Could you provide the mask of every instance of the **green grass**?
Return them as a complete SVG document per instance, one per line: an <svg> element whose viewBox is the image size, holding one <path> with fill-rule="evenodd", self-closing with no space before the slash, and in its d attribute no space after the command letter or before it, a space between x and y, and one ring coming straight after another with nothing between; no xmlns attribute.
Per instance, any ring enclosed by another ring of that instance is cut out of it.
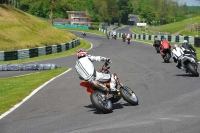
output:
<svg viewBox="0 0 200 133"><path fill-rule="evenodd" d="M58 75L66 71L68 69L66 68L57 68L59 69L48 70L37 73L32 74L19 77L3 78L0 79L1 86L0 89L0 115L2 114L11 108L15 105L20 102L34 90L38 87L45 83L45 82Z"/></svg>
<svg viewBox="0 0 200 133"><path fill-rule="evenodd" d="M90 43L82 39L80 39L81 44L74 48L63 52L51 54L37 57L24 59L20 60L5 61L1 61L0 64L5 64L12 63L10 64L19 63L23 63L36 61L48 59L61 57L71 55L76 53L78 49L82 48L85 49L89 49L90 47Z"/></svg>
<svg viewBox="0 0 200 133"><path fill-rule="evenodd" d="M0 115L7 111L8 110L21 101L34 90L38 87L43 84L47 81L56 76L62 73L68 69L69 68L57 68L59 69L49 70L48 70L33 74L19 77L4 78L0 78L1 87L0 88ZM47 59L55 58L72 55L76 53L78 49L82 48L87 49L91 48L90 47L90 43L82 39L81 40L81 44L78 46L74 48L67 51L38 57L25 59L21 60L16 60L10 61L0 62L1 64L5 64L12 63L10 64L18 63L22 63L36 61Z"/></svg>
<svg viewBox="0 0 200 133"><path fill-rule="evenodd" d="M55 28L45 21L12 7L5 5L0 4L0 51L6 51L37 47L69 42L77 38L74 34L61 29ZM4 78L0 78L0 85L1 83L0 92L0 115L8 110L21 101L34 90L41 85L52 78L62 73L69 68L59 68L54 70L38 71L40 72L24 76L16 77ZM88 49L91 47L89 42L82 39L80 40L81 44L79 46L63 52L42 56L31 58L24 59L20 60L6 61L1 61L0 64L9 64L7 63L15 64L24 63L49 59L72 55L77 53L77 50L81 48Z"/></svg>
<svg viewBox="0 0 200 133"><path fill-rule="evenodd" d="M164 25L158 26L152 26L148 27L148 31L149 30L157 32L167 32L165 33L173 34L181 31L185 29L190 28L189 26L190 24L194 25L195 23L200 22L200 16L195 17L191 18L176 22Z"/></svg>
<svg viewBox="0 0 200 133"><path fill-rule="evenodd" d="M0 4L0 51L6 51L22 49L29 48L33 48L42 46L46 46L55 44L59 44L69 42L76 38L76 36L72 33L55 28L44 20L41 20L41 19L31 15L11 6L5 5Z"/></svg>

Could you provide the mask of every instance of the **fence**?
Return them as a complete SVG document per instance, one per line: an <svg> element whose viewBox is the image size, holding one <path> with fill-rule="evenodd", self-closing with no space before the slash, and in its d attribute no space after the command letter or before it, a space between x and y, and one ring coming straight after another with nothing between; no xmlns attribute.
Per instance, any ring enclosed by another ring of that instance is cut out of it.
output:
<svg viewBox="0 0 200 133"><path fill-rule="evenodd" d="M87 30L89 29L89 26L81 25L76 25L64 24L60 24L56 23L58 24L53 24L54 27L59 28L77 28Z"/></svg>
<svg viewBox="0 0 200 133"><path fill-rule="evenodd" d="M131 34L131 37L134 39L145 40L149 40L154 41L155 37L156 37L160 40L164 39L165 38L170 42L183 42L183 40L187 40L189 43L194 44L194 38L196 37L188 36L180 36L164 35L154 35L138 34L133 34L135 33ZM99 28L99 32L100 31L106 34L110 33L112 31L109 31ZM117 33L117 37L121 37L122 33Z"/></svg>
<svg viewBox="0 0 200 133"><path fill-rule="evenodd" d="M0 61L1 61L18 60L28 58L38 57L39 56L51 54L65 51L75 47L79 45L81 40L77 39L72 41L71 42L55 45L40 47L29 49L25 49L13 51L0 51Z"/></svg>

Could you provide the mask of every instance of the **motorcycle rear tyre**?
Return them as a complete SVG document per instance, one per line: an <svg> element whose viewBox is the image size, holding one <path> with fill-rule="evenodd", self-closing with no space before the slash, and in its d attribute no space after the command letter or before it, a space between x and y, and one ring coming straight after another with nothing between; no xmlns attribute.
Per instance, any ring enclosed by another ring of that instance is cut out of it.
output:
<svg viewBox="0 0 200 133"><path fill-rule="evenodd" d="M106 102L107 106L102 105L102 103L99 103L104 101L98 101L101 100L97 98L100 98L101 95L105 95L102 91L96 90L90 95L90 99L95 108L101 112L105 114L108 113L112 112L112 104L111 100L107 100L103 102Z"/></svg>
<svg viewBox="0 0 200 133"><path fill-rule="evenodd" d="M166 56L164 60L164 62L169 63L171 61L169 61L171 56L170 55L169 53L165 53L167 54L164 56Z"/></svg>
<svg viewBox="0 0 200 133"><path fill-rule="evenodd" d="M160 53L160 51L159 47L155 47L157 53Z"/></svg>

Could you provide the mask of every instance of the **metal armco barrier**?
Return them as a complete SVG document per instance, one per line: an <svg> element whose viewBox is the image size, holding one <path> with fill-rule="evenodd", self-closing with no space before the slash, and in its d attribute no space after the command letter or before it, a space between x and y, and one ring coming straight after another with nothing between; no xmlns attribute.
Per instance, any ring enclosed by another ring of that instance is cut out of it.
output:
<svg viewBox="0 0 200 133"><path fill-rule="evenodd" d="M0 51L0 61L1 61L18 60L27 58L31 58L45 55L61 52L68 50L77 46L80 44L80 40L78 39L76 39L71 42L60 44L48 46L34 48L28 49L23 49L15 51Z"/></svg>

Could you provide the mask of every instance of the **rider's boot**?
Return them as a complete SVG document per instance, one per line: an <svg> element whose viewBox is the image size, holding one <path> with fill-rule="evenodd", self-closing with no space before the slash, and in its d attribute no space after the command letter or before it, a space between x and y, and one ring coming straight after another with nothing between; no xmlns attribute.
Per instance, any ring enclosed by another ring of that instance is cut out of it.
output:
<svg viewBox="0 0 200 133"><path fill-rule="evenodd" d="M110 87L111 91L119 91L117 88L117 86L118 78L116 74L112 74L111 77L110 83Z"/></svg>
<svg viewBox="0 0 200 133"><path fill-rule="evenodd" d="M182 64L181 66L181 62L182 61L178 60L176 66L178 69L182 69L181 68Z"/></svg>

